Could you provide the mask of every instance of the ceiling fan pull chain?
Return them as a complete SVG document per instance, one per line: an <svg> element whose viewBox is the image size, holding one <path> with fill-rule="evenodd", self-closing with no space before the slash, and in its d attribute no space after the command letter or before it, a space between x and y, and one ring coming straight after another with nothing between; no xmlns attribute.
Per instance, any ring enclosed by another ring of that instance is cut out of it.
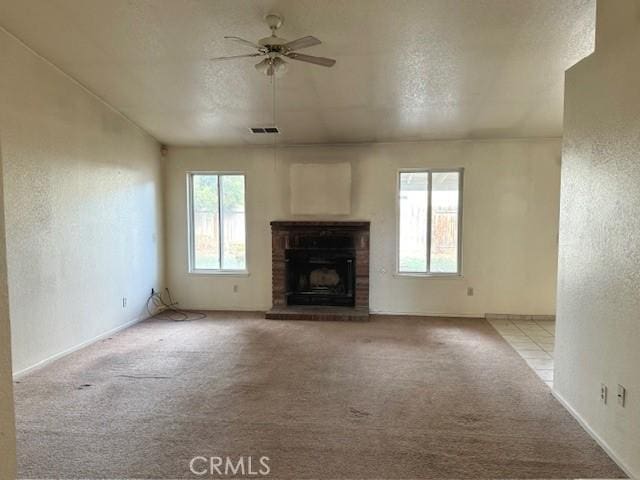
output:
<svg viewBox="0 0 640 480"><path fill-rule="evenodd" d="M271 76L272 80L272 86L273 94L272 92L273 101L272 112L273 122L273 126L276 127L277 125L277 102L276 97L277 93L276 82L276 76L275 74Z"/></svg>
<svg viewBox="0 0 640 480"><path fill-rule="evenodd" d="M273 126L277 128L277 100L276 95L277 89L276 80L276 76L275 74L271 76L272 86L272 110ZM273 153L274 169L277 168L277 159L278 139L278 135L273 135Z"/></svg>

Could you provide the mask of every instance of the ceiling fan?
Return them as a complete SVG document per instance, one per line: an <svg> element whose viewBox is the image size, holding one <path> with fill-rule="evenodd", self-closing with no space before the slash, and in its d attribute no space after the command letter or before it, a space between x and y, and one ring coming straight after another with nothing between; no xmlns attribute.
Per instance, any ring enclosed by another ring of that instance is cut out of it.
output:
<svg viewBox="0 0 640 480"><path fill-rule="evenodd" d="M230 60L238 58L255 57L266 57L255 65L255 69L268 76L285 73L288 64L282 57L331 68L337 61L333 59L297 53L298 50L321 44L320 40L312 36L307 36L292 41L288 41L277 36L276 31L283 25L283 17L277 14L269 14L264 19L271 30L271 36L263 38L256 43L234 36L225 36L225 38L256 49L257 53L211 58L212 61Z"/></svg>

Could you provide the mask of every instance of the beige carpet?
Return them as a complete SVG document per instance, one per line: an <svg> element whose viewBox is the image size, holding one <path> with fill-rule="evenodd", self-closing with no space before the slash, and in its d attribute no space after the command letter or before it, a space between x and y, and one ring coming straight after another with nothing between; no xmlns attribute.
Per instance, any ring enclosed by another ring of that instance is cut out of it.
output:
<svg viewBox="0 0 640 480"><path fill-rule="evenodd" d="M16 388L20 478L199 478L189 472L189 460L195 456L269 456L270 478L608 478L625 476L558 403L541 380L485 321L405 318L376 318L369 323L270 321L251 315L217 315L187 324L152 319L69 356L22 379Z"/></svg>

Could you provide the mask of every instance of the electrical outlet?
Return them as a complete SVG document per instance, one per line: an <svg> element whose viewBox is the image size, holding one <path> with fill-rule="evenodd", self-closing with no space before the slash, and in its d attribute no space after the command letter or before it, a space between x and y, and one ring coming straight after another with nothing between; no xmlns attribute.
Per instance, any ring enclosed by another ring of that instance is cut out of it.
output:
<svg viewBox="0 0 640 480"><path fill-rule="evenodd" d="M236 293L240 290L239 289L238 285L233 285L233 292Z"/></svg>
<svg viewBox="0 0 640 480"><path fill-rule="evenodd" d="M608 388L607 387L605 384L601 384L600 393L600 398L602 403L606 405L607 403Z"/></svg>
<svg viewBox="0 0 640 480"><path fill-rule="evenodd" d="M125 308L126 308L127 304L127 297L123 297L122 300L122 307Z"/></svg>
<svg viewBox="0 0 640 480"><path fill-rule="evenodd" d="M472 287L468 287L467 290L467 296L473 296L474 294L474 288Z"/></svg>
<svg viewBox="0 0 640 480"><path fill-rule="evenodd" d="M626 401L626 388L623 386L619 384L617 388L617 396L618 404L623 407L625 407Z"/></svg>

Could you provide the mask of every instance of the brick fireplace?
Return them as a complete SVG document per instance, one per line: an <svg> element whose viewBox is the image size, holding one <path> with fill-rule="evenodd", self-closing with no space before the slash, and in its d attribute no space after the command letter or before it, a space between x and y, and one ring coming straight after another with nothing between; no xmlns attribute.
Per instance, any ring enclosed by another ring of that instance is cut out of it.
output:
<svg viewBox="0 0 640 480"><path fill-rule="evenodd" d="M266 318L277 319L293 318L306 319L325 319L340 320L368 318L369 304L369 245L370 223L365 221L272 221L271 225L272 231L272 289L273 309L266 314Z"/></svg>

